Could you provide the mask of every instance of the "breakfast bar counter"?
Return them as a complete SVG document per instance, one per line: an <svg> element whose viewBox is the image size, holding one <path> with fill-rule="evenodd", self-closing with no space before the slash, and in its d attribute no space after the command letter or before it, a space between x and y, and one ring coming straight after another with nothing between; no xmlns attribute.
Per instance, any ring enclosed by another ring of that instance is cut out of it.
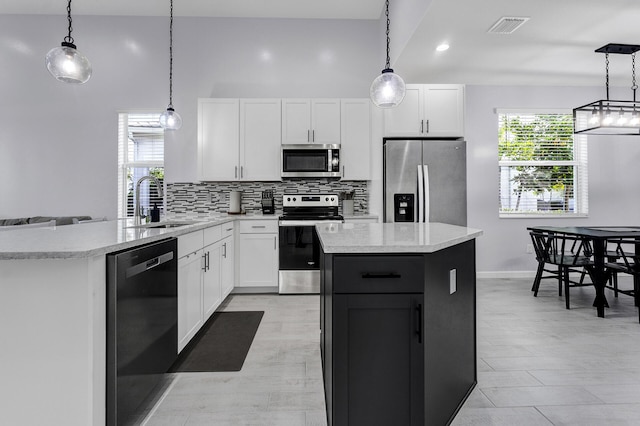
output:
<svg viewBox="0 0 640 426"><path fill-rule="evenodd" d="M334 426L361 424L449 425L477 382L476 359L475 272L475 238L483 234L480 230L440 223L347 223L316 225L321 245L321 286L320 309L321 345L328 424Z"/></svg>

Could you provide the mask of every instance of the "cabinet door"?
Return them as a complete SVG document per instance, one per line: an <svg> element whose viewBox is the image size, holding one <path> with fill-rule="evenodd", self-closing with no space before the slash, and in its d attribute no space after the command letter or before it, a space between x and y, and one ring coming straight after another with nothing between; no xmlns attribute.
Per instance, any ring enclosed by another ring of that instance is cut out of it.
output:
<svg viewBox="0 0 640 426"><path fill-rule="evenodd" d="M340 159L342 166L342 180L371 180L371 104L370 99L364 99L345 99L341 100L341 142Z"/></svg>
<svg viewBox="0 0 640 426"><path fill-rule="evenodd" d="M311 142L311 103L309 99L282 99L282 144L305 144Z"/></svg>
<svg viewBox="0 0 640 426"><path fill-rule="evenodd" d="M222 181L237 180L239 176L239 99L219 99L198 99L198 158L199 176L201 180L215 180Z"/></svg>
<svg viewBox="0 0 640 426"><path fill-rule="evenodd" d="M239 243L239 272L238 287L276 287L278 284L278 249L277 234L263 233L255 234L240 234Z"/></svg>
<svg viewBox="0 0 640 426"><path fill-rule="evenodd" d="M230 294L234 287L234 280L235 276L234 271L234 240L233 236L225 238L222 242L221 265L221 274L222 296L223 301L228 294Z"/></svg>
<svg viewBox="0 0 640 426"><path fill-rule="evenodd" d="M178 261L178 350L181 351L184 347L200 328L203 323L201 285L203 261L203 251L201 249L182 257Z"/></svg>
<svg viewBox="0 0 640 426"><path fill-rule="evenodd" d="M241 180L260 181L273 181L280 180L281 126L281 99L240 99L240 169L239 176Z"/></svg>
<svg viewBox="0 0 640 426"><path fill-rule="evenodd" d="M428 136L437 137L460 137L464 136L464 85L424 85L424 134Z"/></svg>
<svg viewBox="0 0 640 426"><path fill-rule="evenodd" d="M203 317L203 322L206 322L222 301L221 274L221 243L215 243L204 248L205 263L203 271L202 288Z"/></svg>
<svg viewBox="0 0 640 426"><path fill-rule="evenodd" d="M340 144L341 131L340 124L340 99L313 99L311 102L311 142L319 144Z"/></svg>
<svg viewBox="0 0 640 426"><path fill-rule="evenodd" d="M424 425L424 346L422 342L422 309L423 298L422 294L334 294L333 299L333 426L354 425Z"/></svg>
<svg viewBox="0 0 640 426"><path fill-rule="evenodd" d="M420 136L422 131L421 125L423 118L423 102L421 85L406 85L406 91L404 100L397 107L384 109L384 134L389 137L398 136Z"/></svg>

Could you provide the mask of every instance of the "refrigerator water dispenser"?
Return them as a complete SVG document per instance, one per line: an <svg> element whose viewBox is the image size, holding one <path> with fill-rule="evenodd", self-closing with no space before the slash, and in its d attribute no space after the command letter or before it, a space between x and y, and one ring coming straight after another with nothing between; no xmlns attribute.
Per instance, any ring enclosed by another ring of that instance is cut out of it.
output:
<svg viewBox="0 0 640 426"><path fill-rule="evenodd" d="M415 222L414 215L414 194L394 194L394 222Z"/></svg>

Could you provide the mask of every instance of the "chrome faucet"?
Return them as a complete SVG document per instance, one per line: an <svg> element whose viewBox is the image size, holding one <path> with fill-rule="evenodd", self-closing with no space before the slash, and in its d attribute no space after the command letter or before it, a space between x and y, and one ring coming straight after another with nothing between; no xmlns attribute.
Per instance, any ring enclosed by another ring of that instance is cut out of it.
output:
<svg viewBox="0 0 640 426"><path fill-rule="evenodd" d="M141 183L145 180L149 180L154 181L158 189L158 196L163 197L163 188L159 181L155 176L147 175L142 177L137 181L135 189L135 199L134 222L135 225L141 225L142 209L140 202L140 187Z"/></svg>

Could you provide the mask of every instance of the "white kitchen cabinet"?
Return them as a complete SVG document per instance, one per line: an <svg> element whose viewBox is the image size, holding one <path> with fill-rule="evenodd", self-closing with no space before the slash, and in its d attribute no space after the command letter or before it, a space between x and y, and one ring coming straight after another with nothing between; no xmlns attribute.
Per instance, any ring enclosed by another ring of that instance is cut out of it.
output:
<svg viewBox="0 0 640 426"><path fill-rule="evenodd" d="M240 99L240 141L239 145L240 171L239 176L240 180L259 181L280 181L281 127L281 99Z"/></svg>
<svg viewBox="0 0 640 426"><path fill-rule="evenodd" d="M204 257L204 264L202 276L202 293L203 315L203 321L206 321L215 311L222 301L221 270L221 241L207 246L203 249Z"/></svg>
<svg viewBox="0 0 640 426"><path fill-rule="evenodd" d="M228 252L227 240L233 241L233 223L231 222L178 236L178 350L181 351L200 329L220 305L233 287L233 275L230 282L225 280L229 278L228 268L233 269L233 256L229 257ZM223 282L226 286L223 290Z"/></svg>
<svg viewBox="0 0 640 426"><path fill-rule="evenodd" d="M342 180L371 180L371 101L367 98L361 99L341 99L341 140L340 159L342 166Z"/></svg>
<svg viewBox="0 0 640 426"><path fill-rule="evenodd" d="M234 237L230 236L222 240L221 255L221 273L222 295L222 300L224 300L231 292L234 288L234 281L235 277L234 270L234 249L235 251Z"/></svg>
<svg viewBox="0 0 640 426"><path fill-rule="evenodd" d="M278 242L278 224L276 220L240 220L238 258L238 288L266 288L275 289L278 285L278 255L279 251Z"/></svg>
<svg viewBox="0 0 640 426"><path fill-rule="evenodd" d="M416 136L433 137L464 137L464 85L452 84L407 84L404 101L397 107L384 110L384 134L388 137Z"/></svg>
<svg viewBox="0 0 640 426"><path fill-rule="evenodd" d="M179 252L178 267L178 351L181 351L194 336L203 324L202 284L202 270L204 261L202 247L183 256ZM200 240L201 242L202 231L198 231L193 234L200 234Z"/></svg>
<svg viewBox="0 0 640 426"><path fill-rule="evenodd" d="M240 180L261 181L269 181L280 180L281 107L280 99L248 99L200 98L198 102L198 153L199 179L205 181L236 181Z"/></svg>
<svg viewBox="0 0 640 426"><path fill-rule="evenodd" d="M282 99L282 144L303 144L307 143L328 144L340 144L340 99Z"/></svg>
<svg viewBox="0 0 640 426"><path fill-rule="evenodd" d="M213 98L200 98L198 102L198 171L199 179L203 181L225 181L238 180L239 172L239 132L240 126L239 99Z"/></svg>

